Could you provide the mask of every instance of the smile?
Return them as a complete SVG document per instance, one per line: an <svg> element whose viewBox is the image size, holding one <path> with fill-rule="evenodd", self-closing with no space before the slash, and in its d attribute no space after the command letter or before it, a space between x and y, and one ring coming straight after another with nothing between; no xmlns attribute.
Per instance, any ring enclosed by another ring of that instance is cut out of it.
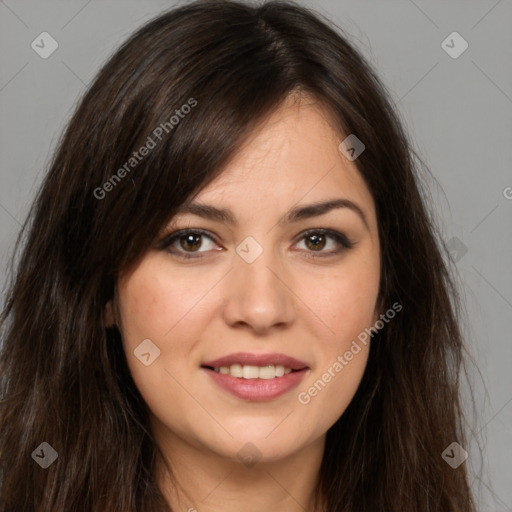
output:
<svg viewBox="0 0 512 512"><path fill-rule="evenodd" d="M246 353L238 353L204 363L201 367L218 387L232 395L245 400L254 401L264 401L271 400L283 395L298 386L309 370L308 366L301 361L282 354L265 354L261 355Z"/></svg>

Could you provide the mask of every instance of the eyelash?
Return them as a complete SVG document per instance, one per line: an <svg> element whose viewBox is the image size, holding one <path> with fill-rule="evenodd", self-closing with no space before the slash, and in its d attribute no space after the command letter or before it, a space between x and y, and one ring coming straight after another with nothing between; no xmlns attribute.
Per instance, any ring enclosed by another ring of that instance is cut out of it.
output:
<svg viewBox="0 0 512 512"><path fill-rule="evenodd" d="M355 242L350 241L344 234L333 230L322 228L312 228L301 234L299 242L312 235L325 235L335 240L341 247L333 251L321 253L315 253L315 251L306 251L311 254L307 257L316 258L322 258L331 257L337 255L345 250L350 250L355 246ZM166 249L172 254L184 260L197 259L204 258L203 253L209 251L190 253L172 250L170 247L176 240L187 235L198 235L205 236L214 242L215 240L207 231L200 229L182 229L166 236L158 245L158 249Z"/></svg>

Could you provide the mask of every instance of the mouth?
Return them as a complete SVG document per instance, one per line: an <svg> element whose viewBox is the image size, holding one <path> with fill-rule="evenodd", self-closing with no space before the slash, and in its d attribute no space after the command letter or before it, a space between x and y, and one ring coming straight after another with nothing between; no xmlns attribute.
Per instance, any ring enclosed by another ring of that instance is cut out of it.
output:
<svg viewBox="0 0 512 512"><path fill-rule="evenodd" d="M299 384L306 374L309 368L306 364L298 360L282 354L271 354L259 355L244 353L238 353L202 364L201 367L220 388L241 399L252 401L262 401L274 399L288 392Z"/></svg>

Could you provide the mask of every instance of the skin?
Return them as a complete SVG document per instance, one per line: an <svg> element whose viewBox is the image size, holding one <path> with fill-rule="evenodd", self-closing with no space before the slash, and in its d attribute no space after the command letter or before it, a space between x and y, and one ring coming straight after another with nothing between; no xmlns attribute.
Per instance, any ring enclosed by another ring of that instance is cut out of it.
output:
<svg viewBox="0 0 512 512"><path fill-rule="evenodd" d="M231 209L237 220L236 226L188 214L174 217L161 236L186 228L205 229L213 238L201 237L197 246L187 250L186 240L174 242L175 254L166 249L150 249L135 266L120 275L113 304L107 304L107 318L119 326L132 377L151 412L151 429L177 479L173 481L161 463L154 472L167 499L176 510L239 511L242 503L245 512L323 510L313 502L327 431L344 412L356 392L366 365L369 347L359 344L362 349L308 404L299 403L298 394L309 389L350 347L353 340L380 317L377 302L380 273L380 249L374 201L356 166L342 155L337 147L344 138L334 130L324 109L304 95L300 101L292 96L259 126L217 179L195 196L194 201ZM284 353L305 362L309 368L300 386L275 399L261 403L237 398L220 389L199 366L207 361L235 352ZM276 224L292 207L335 198L348 198L362 208L367 224L350 208L334 209L325 214L283 226ZM355 245L334 255L340 244L328 236L318 249L300 233L312 228L329 228L345 234ZM234 250L249 235L263 247L263 252L253 263L247 263ZM146 367L133 354L143 339L150 339L160 349L160 356ZM256 447L260 460L249 468L236 455L249 441ZM176 253L202 254L202 259L182 260ZM325 254L314 259L310 255Z"/></svg>

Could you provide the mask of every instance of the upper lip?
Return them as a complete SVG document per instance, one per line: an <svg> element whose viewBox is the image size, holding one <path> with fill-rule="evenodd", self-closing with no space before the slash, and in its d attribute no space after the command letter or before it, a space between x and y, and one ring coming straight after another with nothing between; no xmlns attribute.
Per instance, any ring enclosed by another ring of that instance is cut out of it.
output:
<svg viewBox="0 0 512 512"><path fill-rule="evenodd" d="M259 366L280 365L293 370L299 370L307 368L307 364L301 361L287 355L278 353L261 354L243 353L234 353L223 357L203 363L202 366L217 368L224 366L230 366L235 364Z"/></svg>

